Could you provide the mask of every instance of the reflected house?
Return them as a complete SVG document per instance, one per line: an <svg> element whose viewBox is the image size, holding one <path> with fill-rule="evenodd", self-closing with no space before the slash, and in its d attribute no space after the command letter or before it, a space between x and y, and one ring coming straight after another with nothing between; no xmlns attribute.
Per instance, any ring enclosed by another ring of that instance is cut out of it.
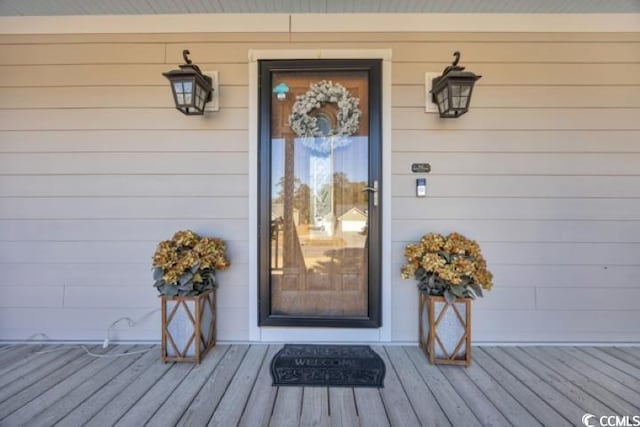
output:
<svg viewBox="0 0 640 427"><path fill-rule="evenodd" d="M342 232L355 232L360 233L366 227L367 223L367 214L361 210L355 207L353 207L338 218L340 224L340 228Z"/></svg>

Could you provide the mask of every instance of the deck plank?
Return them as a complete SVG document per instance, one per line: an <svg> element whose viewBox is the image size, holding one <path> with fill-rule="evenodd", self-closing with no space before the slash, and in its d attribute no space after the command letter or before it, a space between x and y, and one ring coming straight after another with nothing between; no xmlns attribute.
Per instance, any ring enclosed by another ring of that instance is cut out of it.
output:
<svg viewBox="0 0 640 427"><path fill-rule="evenodd" d="M599 359L583 351L582 348L568 347L558 347L557 350L567 354L576 360L583 364L585 372L596 373L602 373L628 387L635 390L640 390L640 378L631 376L627 373L615 368Z"/></svg>
<svg viewBox="0 0 640 427"><path fill-rule="evenodd" d="M13 348L11 348L7 351L0 354L0 370L4 371L8 369L13 369L16 364L20 364L24 359L32 355L38 351L40 347L36 345L28 345L24 344L22 345L18 345Z"/></svg>
<svg viewBox="0 0 640 427"><path fill-rule="evenodd" d="M307 427L327 427L330 425L329 410L329 389L326 387L304 387L303 392L301 416L300 417L300 426Z"/></svg>
<svg viewBox="0 0 640 427"><path fill-rule="evenodd" d="M405 348L407 353L413 362L420 375L431 390L433 395L451 423L455 426L469 424L478 425L480 421L466 403L451 385L440 370L430 365L422 350L418 346Z"/></svg>
<svg viewBox="0 0 640 427"><path fill-rule="evenodd" d="M635 413L636 408L607 389L591 380L553 356L547 348L533 347L526 347L521 350L533 358L546 367L549 371L559 375L575 386L580 395L584 392L590 398L601 403L604 407L613 411L613 413ZM601 412L600 415L604 415L612 412ZM588 404L589 400L584 403Z"/></svg>
<svg viewBox="0 0 640 427"><path fill-rule="evenodd" d="M526 351L522 348L503 348L502 351L524 364L542 380L546 383L554 383L553 387L581 408L581 415L576 420L580 420L584 413L591 413L597 415L605 415L615 412L600 401L596 399L568 380L554 369L550 369L548 365L551 362L544 363L534 358Z"/></svg>
<svg viewBox="0 0 640 427"><path fill-rule="evenodd" d="M636 413L640 406L640 387L634 389L630 388L610 377L596 370L592 369L587 365L556 348L546 347L543 352L562 363L561 372L567 372L570 370L579 374L576 378L577 384L597 398L604 397L611 399L617 402L622 400L631 405L632 413Z"/></svg>
<svg viewBox="0 0 640 427"><path fill-rule="evenodd" d="M459 371L468 376L471 381L476 385L493 404L509 421L512 425L516 425L520 427L536 427L542 425L522 404L503 387L508 374L501 377L504 381L495 380L489 373L491 367L482 366L476 358L473 364L467 368ZM522 397L521 390L516 387L513 395ZM456 380L452 379L447 376L452 384L455 386ZM511 377L510 380L520 383L515 378Z"/></svg>
<svg viewBox="0 0 640 427"><path fill-rule="evenodd" d="M581 350L599 360L602 362L607 364L635 378L640 378L640 370L634 366L624 361L620 358L615 356L615 352L612 354L599 347L582 347Z"/></svg>
<svg viewBox="0 0 640 427"><path fill-rule="evenodd" d="M402 384L389 359L386 352L382 346L372 346L372 349L377 352L385 364L386 368L386 373L384 381L384 387L380 391L381 396L391 425L407 427L410 426L420 426L419 420L406 394Z"/></svg>
<svg viewBox="0 0 640 427"><path fill-rule="evenodd" d="M98 390L117 375L141 357L141 351L149 350L150 346L128 346L118 354L124 354L111 360L104 360L104 367L75 387L69 390L62 398L30 420L29 421L29 427L47 427L53 425L90 397ZM129 355L126 353L134 353Z"/></svg>
<svg viewBox="0 0 640 427"><path fill-rule="evenodd" d="M85 354L68 365L50 375L56 382L54 386L48 389L22 406L2 421L8 425L24 425L29 424L32 419L41 412L58 402L58 401L109 365L113 361L107 358L96 358L88 354ZM128 347L114 346L113 348L105 350L100 347L92 349L91 352L95 354L119 353ZM69 369L77 360L81 360L75 368ZM40 382L34 385L40 387ZM88 363L83 362L88 358Z"/></svg>
<svg viewBox="0 0 640 427"><path fill-rule="evenodd" d="M359 387L354 389L354 393L361 426L372 427L389 427L390 423L382 399L381 394L379 389L371 388L363 388Z"/></svg>
<svg viewBox="0 0 640 427"><path fill-rule="evenodd" d="M176 390L188 375L195 365L188 363L175 363L140 399L117 421L116 426L124 427L128 426L133 427L144 426L166 400L174 394L174 390Z"/></svg>
<svg viewBox="0 0 640 427"><path fill-rule="evenodd" d="M13 364L0 372L0 389L1 389L17 379L23 377L45 365L49 364L60 357L62 355L72 350L68 346L62 347L58 345L43 347L41 351L35 352L24 358L22 362Z"/></svg>
<svg viewBox="0 0 640 427"><path fill-rule="evenodd" d="M629 346L621 346L611 347L617 350L621 350L625 352L634 356L640 361L640 344L635 344L637 345Z"/></svg>
<svg viewBox="0 0 640 427"><path fill-rule="evenodd" d="M636 367L634 368L640 369L640 358L633 353L630 348L624 347L598 347L599 350L607 353L612 356L621 360L630 365Z"/></svg>
<svg viewBox="0 0 640 427"><path fill-rule="evenodd" d="M359 425L359 421L358 417L353 389L346 387L329 387L329 397L330 423L332 427L349 427Z"/></svg>
<svg viewBox="0 0 640 427"><path fill-rule="evenodd" d="M249 345L233 345L229 350L194 398L189 406L179 421L177 425L186 426L203 426L208 423L227 389L238 368L246 355L249 348Z"/></svg>
<svg viewBox="0 0 640 427"><path fill-rule="evenodd" d="M208 425L225 427L230 426L234 426L238 424L255 382L260 368L264 360L267 350L267 346L261 345L252 345L248 351L220 402Z"/></svg>
<svg viewBox="0 0 640 427"><path fill-rule="evenodd" d="M484 394L464 372L468 368L461 368L457 366L440 365L438 368L454 389L475 415L483 426L507 426L512 425L494 405L492 401Z"/></svg>
<svg viewBox="0 0 640 427"><path fill-rule="evenodd" d="M69 376L91 362L92 358L83 351L79 349L75 349L62 356L57 360L13 382L0 390L1 399L0 410L0 420L2 420L52 388Z"/></svg>
<svg viewBox="0 0 640 427"><path fill-rule="evenodd" d="M393 366L387 366L387 369L393 369L397 375L412 406L419 420L422 425L441 426L451 426L449 420L438 403L435 393L421 377L416 367L405 351L402 347L391 346L385 348L390 361Z"/></svg>
<svg viewBox="0 0 640 427"><path fill-rule="evenodd" d="M152 350L145 353L138 359L101 388L95 393L57 423L55 427L69 427L84 426L104 407L113 399L121 393L124 393L129 385L135 383L140 376L156 362L160 359L160 349L156 346Z"/></svg>
<svg viewBox="0 0 640 427"><path fill-rule="evenodd" d="M87 427L102 427L108 425L113 425L130 409L135 405L137 405L144 395L177 364L163 363L160 362L160 354L156 361L124 389L111 400L90 419L86 424Z"/></svg>
<svg viewBox="0 0 640 427"><path fill-rule="evenodd" d="M272 386L272 379L270 369L271 361L275 355L282 347L282 345L270 345L254 385L239 423L240 427L264 427L268 426L276 397L277 391L277 387Z"/></svg>
<svg viewBox="0 0 640 427"><path fill-rule="evenodd" d="M300 419L303 395L303 387L282 386L278 388L273 410L269 425L272 427L295 427L299 425Z"/></svg>
<svg viewBox="0 0 640 427"><path fill-rule="evenodd" d="M78 348L74 348L69 351L61 351L55 359L50 359L49 355L43 356L51 362L41 365L35 369L20 369L16 371L22 374L17 377L9 376L6 383L3 379L0 391L0 402L4 402L7 398L15 397L16 394L37 382L40 383L40 388L43 392L47 390L41 382L43 379L72 361L84 352ZM54 386L55 382L47 381ZM3 412L0 409L0 414Z"/></svg>
<svg viewBox="0 0 640 427"><path fill-rule="evenodd" d="M197 394L219 364L227 352L231 347L227 345L217 345L209 352L199 365L194 365L193 368L172 394L170 399L171 405L162 405L149 420L148 424L152 426L165 425L175 425L179 420Z"/></svg>
<svg viewBox="0 0 640 427"><path fill-rule="evenodd" d="M575 424L568 419L580 409L571 402L567 402L568 408L561 411L555 405L561 405L565 398L558 393L549 395L547 388L539 385L540 380L525 368L498 355L503 362L492 357L482 348L475 347L473 353L473 358L518 401L523 403L524 407L541 423L546 426L571 426ZM546 399L541 397L546 395Z"/></svg>

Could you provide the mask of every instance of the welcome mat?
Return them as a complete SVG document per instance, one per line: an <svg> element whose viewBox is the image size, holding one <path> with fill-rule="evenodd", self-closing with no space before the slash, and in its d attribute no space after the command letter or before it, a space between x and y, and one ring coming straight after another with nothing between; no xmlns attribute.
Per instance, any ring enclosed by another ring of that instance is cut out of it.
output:
<svg viewBox="0 0 640 427"><path fill-rule="evenodd" d="M360 387L382 387L385 374L385 366L380 356L368 346L322 345L301 345L287 344L274 357L271 363L271 370L274 386L315 386Z"/></svg>

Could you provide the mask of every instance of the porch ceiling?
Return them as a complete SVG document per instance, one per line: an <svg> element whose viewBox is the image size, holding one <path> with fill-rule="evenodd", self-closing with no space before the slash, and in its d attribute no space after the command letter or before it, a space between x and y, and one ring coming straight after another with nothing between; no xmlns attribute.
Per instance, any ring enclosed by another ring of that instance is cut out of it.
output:
<svg viewBox="0 0 640 427"><path fill-rule="evenodd" d="M191 1L179 0L1 0L0 5L0 16L44 16L67 15L123 15L213 13L521 13L640 13L640 0L540 0L534 1L512 0L401 0L394 1L382 0L195 0Z"/></svg>

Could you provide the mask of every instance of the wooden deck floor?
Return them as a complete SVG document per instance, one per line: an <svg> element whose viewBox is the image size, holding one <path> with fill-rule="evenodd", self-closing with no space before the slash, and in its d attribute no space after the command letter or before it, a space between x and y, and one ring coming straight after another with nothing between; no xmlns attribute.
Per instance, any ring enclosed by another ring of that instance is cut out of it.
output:
<svg viewBox="0 0 640 427"><path fill-rule="evenodd" d="M92 357L75 345L13 345L0 347L0 426L7 426L189 426L312 426L434 426L438 425L473 426L479 425L554 426L582 425L581 420L585 413L600 415L640 415L640 347L474 347L474 364L469 368L430 365L417 347L383 346L373 347L385 361L387 372L384 389L272 387L268 364L280 346L256 345L218 345L201 364L161 364L158 346L113 346L107 349L91 346L90 351L106 355L149 350L124 357Z"/></svg>

